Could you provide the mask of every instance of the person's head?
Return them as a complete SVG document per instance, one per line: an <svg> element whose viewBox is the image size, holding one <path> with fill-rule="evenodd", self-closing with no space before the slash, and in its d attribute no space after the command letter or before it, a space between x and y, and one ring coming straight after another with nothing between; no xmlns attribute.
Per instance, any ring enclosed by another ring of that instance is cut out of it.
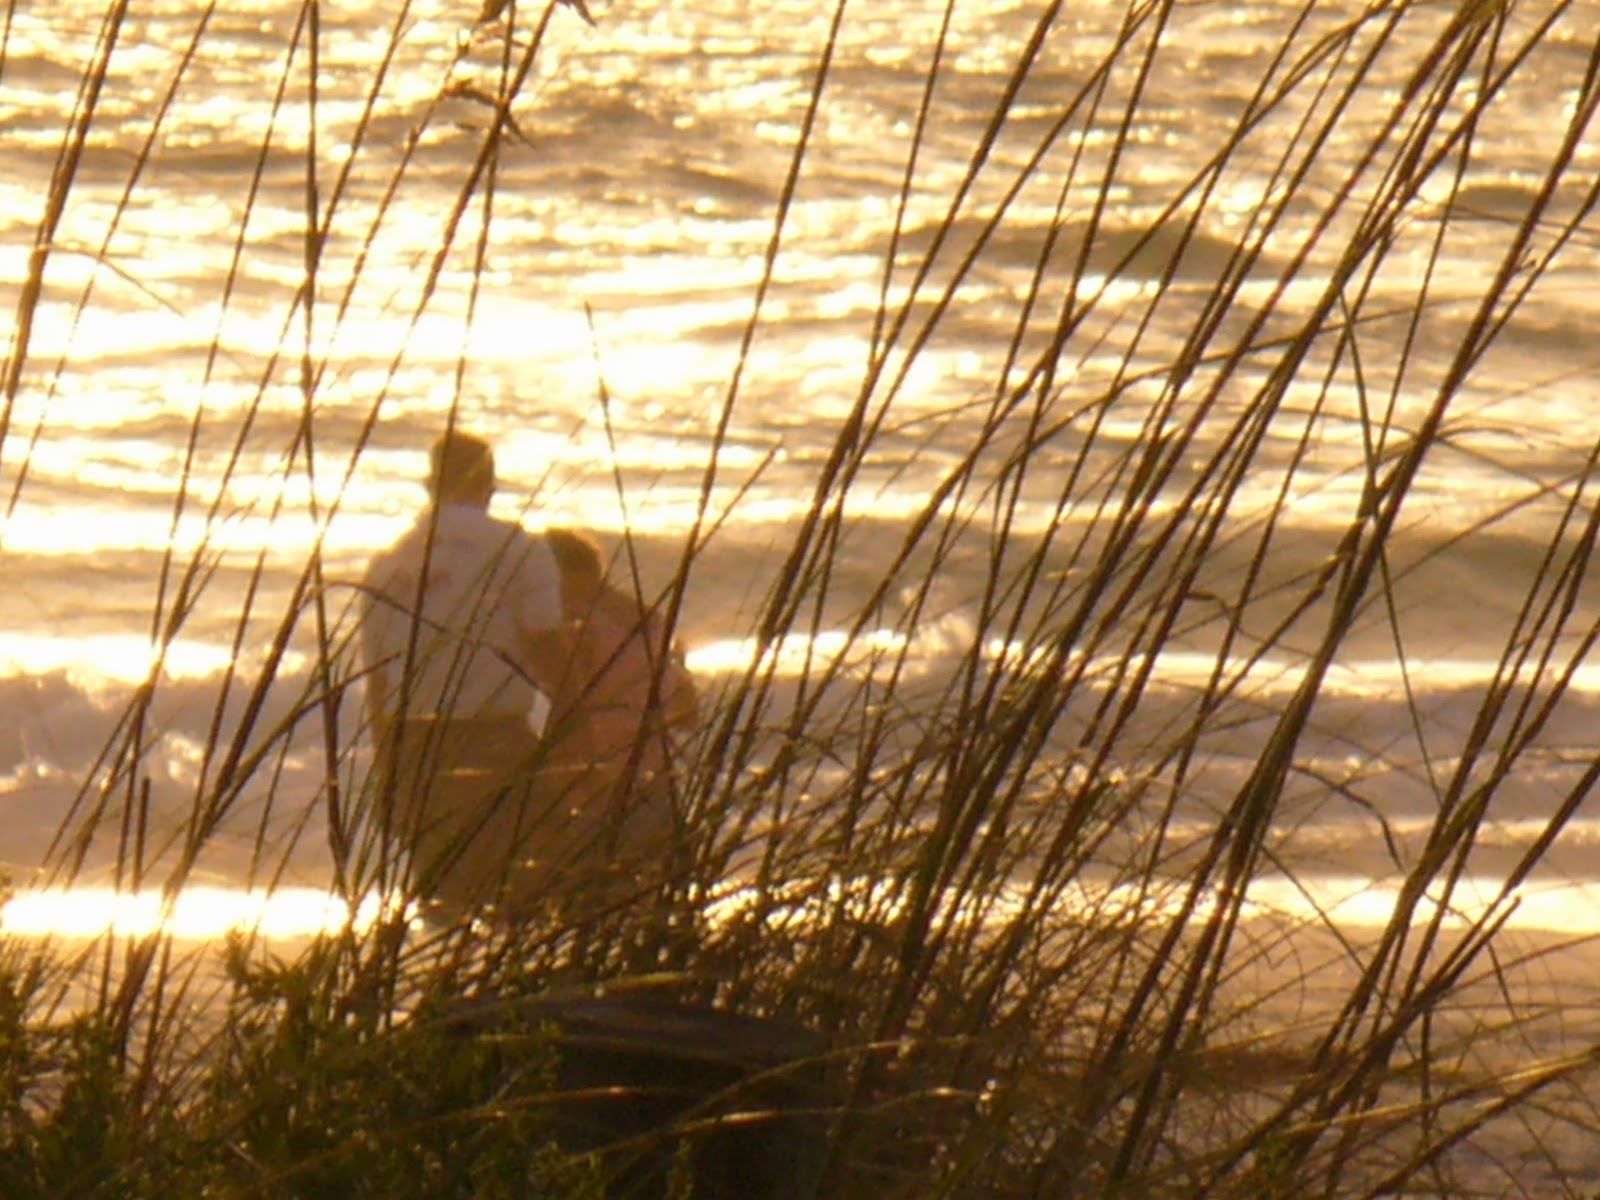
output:
<svg viewBox="0 0 1600 1200"><path fill-rule="evenodd" d="M495 490L495 468L493 451L489 443L481 438L454 428L436 440L430 450L429 494L435 504L468 504L486 508Z"/></svg>
<svg viewBox="0 0 1600 1200"><path fill-rule="evenodd" d="M590 535L576 530L561 528L546 529L546 538L560 571L563 606L569 609L575 609L592 601L602 584L605 572L599 545Z"/></svg>

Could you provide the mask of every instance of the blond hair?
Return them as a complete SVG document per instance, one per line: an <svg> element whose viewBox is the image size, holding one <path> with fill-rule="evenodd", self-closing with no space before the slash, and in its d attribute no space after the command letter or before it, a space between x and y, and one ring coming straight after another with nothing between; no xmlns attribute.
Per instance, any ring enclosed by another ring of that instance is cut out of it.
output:
<svg viewBox="0 0 1600 1200"><path fill-rule="evenodd" d="M545 536L563 577L573 576L598 583L603 580L605 569L599 544L593 537L581 531L565 528L546 529Z"/></svg>

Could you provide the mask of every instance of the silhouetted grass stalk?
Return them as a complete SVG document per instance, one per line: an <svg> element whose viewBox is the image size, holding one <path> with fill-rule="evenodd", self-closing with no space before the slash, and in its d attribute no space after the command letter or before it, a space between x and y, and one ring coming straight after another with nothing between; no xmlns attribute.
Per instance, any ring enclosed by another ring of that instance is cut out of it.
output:
<svg viewBox="0 0 1600 1200"><path fill-rule="evenodd" d="M594 1195L594 1165L544 1150L553 1053L537 1027L462 1041L451 1008L463 996L516 999L603 978L803 1023L827 1040L827 1196L1368 1196L1458 1187L1453 1152L1486 1128L1543 1104L1576 1126L1596 1115L1575 1085L1593 1069L1594 1047L1545 1053L1517 992L1544 959L1506 939L1518 892L1600 778L1593 756L1482 910L1457 918L1496 807L1563 703L1597 636L1582 591L1600 528L1593 447L1568 481L1534 498L1561 505L1470 728L1453 754L1429 753L1403 626L1410 585L1435 557L1521 514L1522 498L1417 558L1409 508L1440 454L1473 447L1474 418L1456 411L1475 371L1593 212L1600 183L1567 201L1599 98L1600 41L1589 44L1567 123L1444 351L1436 347L1454 224L1482 135L1574 7L1561 2L1514 21L1507 6L1379 4L1327 22L1306 2L1217 146L1204 146L1141 229L1119 236L1118 187L1134 171L1184 12L1170 3L1131 4L1101 60L1035 125L1019 118L1064 28L1061 3L1040 4L953 192L925 197L922 177L962 8L949 0L931 47L894 204L859 388L746 625L755 651L719 684L681 784L694 835L688 866L658 889L602 911L583 928L407 929L412 883L384 831L388 806L349 733L361 686L346 605L321 548L401 381L402 348L349 443L331 442L322 418L343 366L338 348L389 221L420 176L420 137L445 99L475 100L484 119L409 303L415 332L466 263L463 327L447 424L470 423L468 338L495 246L498 174L522 137L515 117L559 6L499 8L440 65L438 97L396 155L371 141L410 15L397 15L337 170L328 172L320 7L308 3L293 26L220 296L226 316L251 265L253 220L291 113L305 111L303 272L235 428L218 496L202 496L197 455L220 418L196 407L174 492L172 531L198 506L209 533L187 561L164 559L149 628L157 656L63 821L44 878L68 885L111 837L117 887L180 894L224 829L250 820L249 885L281 887L298 842L328 838L334 889L352 905L384 895L383 917L285 948L242 934L219 953L158 934L73 946L6 942L0 980L0 1192L19 1195L206 1195L411 1194L424 1180ZM703 598L699 575L754 478L719 500L786 248L853 12L832 7L689 527L663 569L626 537L617 567L672 627ZM1361 775L1319 780L1305 748L1356 633L1390 633L1438 812L1420 844L1401 844ZM302 405L292 436L275 449L283 481L304 480L317 536L286 597L269 596L267 551L231 580L212 541L285 361ZM912 368L937 349L997 244L1032 232L1038 243L974 424L916 412L906 397ZM111 6L63 145L16 310L0 420L13 510L26 499L27 459L11 452L18 397L78 371L69 354L39 375L30 344L52 254L122 33L121 4ZM150 776L165 655L204 604L239 614L187 814L173 826L152 809ZM1307 780L1375 815L1401 885L1388 923L1366 938L1323 910L1294 856ZM858 509L891 435L925 427L927 499L871 562ZM1294 529L1298 495L1332 428L1359 432L1358 496L1329 534ZM98 253L107 261L215 14L207 8L175 69ZM923 648L946 615L947 580L966 571L969 596L953 668L930 676ZM308 730L324 775L317 797L291 801L275 783ZM1309 915L1261 918L1251 888L1268 872L1303 886ZM1252 768L1224 794L1205 775L1223 736L1251 732ZM1183 705L1161 698L1164 659L1194 646L1210 663ZM1224 226L1225 190L1245 169L1268 177L1259 207ZM1050 179L1049 227L1022 231L1024 196ZM447 82L487 41L493 89ZM1384 76L1423 25L1432 36L1391 93ZM1232 242L1196 283L1191 263L1220 226ZM1400 361L1373 361L1378 329L1403 325ZM1384 292L1394 271L1412 271L1408 305ZM227 367L220 317L205 382ZM1293 669L1279 695L1259 689L1275 662ZM917 199L943 201L931 228L916 228ZM606 437L626 438L599 384ZM381 185L370 210L350 198L358 183ZM278 842L278 805L304 803ZM1116 283L1146 273L1126 303ZM1331 187L1325 160L1349 156Z"/></svg>

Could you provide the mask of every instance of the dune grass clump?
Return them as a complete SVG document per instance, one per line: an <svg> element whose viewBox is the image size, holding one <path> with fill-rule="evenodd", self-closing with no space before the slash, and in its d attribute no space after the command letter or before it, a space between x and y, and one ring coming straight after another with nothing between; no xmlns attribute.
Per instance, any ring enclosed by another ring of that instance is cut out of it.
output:
<svg viewBox="0 0 1600 1200"><path fill-rule="evenodd" d="M316 537L288 577L210 543L164 561L148 632L167 649L205 612L237 613L237 641L181 806L166 809L151 780L171 683L159 666L134 690L60 828L45 877L66 886L109 860L118 886L177 897L217 855L242 854L251 886L280 889L309 855L353 914L345 927L287 946L243 935L221 953L159 931L45 945L9 938L0 967L0 1193L21 1196L600 1196L616 1183L603 1159L560 1149L550 1120L560 1047L518 1002L600 986L769 1018L819 1037L815 1195L933 1197L1365 1196L1594 1189L1577 1142L1593 1129L1591 1030L1540 983L1578 945L1513 937L1519 890L1557 849L1600 771L1594 747L1564 743L1598 625L1587 575L1599 526L1592 436L1517 423L1522 314L1558 307L1597 199L1586 143L1599 96L1600 43L1557 3L1305 5L1253 30L1240 74L1185 121L1187 41L1206 32L1204 7L1141 3L1096 14L1092 38L1063 4L1026 5L1004 35L953 2L914 48L927 66L880 163L894 179L864 240L880 268L876 306L845 332L867 351L826 453L807 466L805 515L776 534L737 619L749 653L706 683L706 723L682 766L689 853L673 876L573 925L409 927L404 865L385 842L362 729L347 587L323 542L415 375L406 351L374 368L343 341L370 289L392 288L389 240L444 179L454 200L396 298L415 329L471 320L504 282L503 188L526 149L529 80L562 7L491 6L437 62L418 52L403 19L339 109L321 91L318 5L283 30L283 68L242 194L247 216L213 297L222 318L194 382L244 403L191 411L173 515L220 527L243 462L274 462L280 487L255 516L308 504ZM692 628L746 498L777 454L742 475L733 448L776 367L756 351L809 301L789 269L811 235L796 213L827 184L830 127L852 108L853 10L839 3L816 46L736 363L711 421L694 510L669 537L625 536L617 570L680 631ZM60 298L58 238L124 73L127 6L113 5L91 44L19 297L4 373L4 472L12 505L29 505L28 460L80 366L34 352L36 319ZM119 273L118 225L138 221L217 15L208 9L170 73L93 261ZM1481 585L1468 718L1435 724L1425 702L1439 596ZM1352 826L1368 833L1363 868L1393 890L1382 918L1353 930L1320 890L1319 833ZM284 248L251 222L285 170L306 193L290 287L273 291ZM1370 728L1335 684L1377 660L1406 727ZM983 358L961 405L919 405L916 372L957 352ZM280 322L270 353L230 359L231 317L262 310ZM432 70L438 86L394 137L394 78ZM471 424L473 357L464 349L439 420ZM464 1032L452 1014L488 997L506 1020ZM975 44L995 63L977 109L967 74ZM199 482L206 445L227 446L214 496ZM1483 148L1521 141L1509 188ZM917 472L917 503L879 511L905 471ZM1538 138L1513 133L1529 104L1551 110ZM603 390L595 405L615 445L629 438ZM437 153L445 105L471 112ZM312 762L314 795L281 784ZM619 478L622 505L649 485Z"/></svg>

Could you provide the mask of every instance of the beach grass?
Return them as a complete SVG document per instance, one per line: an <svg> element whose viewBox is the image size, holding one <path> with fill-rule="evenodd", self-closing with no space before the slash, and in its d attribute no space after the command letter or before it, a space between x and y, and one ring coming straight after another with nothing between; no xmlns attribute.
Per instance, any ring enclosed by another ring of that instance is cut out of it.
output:
<svg viewBox="0 0 1600 1200"><path fill-rule="evenodd" d="M1592 1015L1561 986L1592 960L1585 940L1513 936L1518 888L1556 848L1600 770L1596 754L1509 855L1487 838L1589 655L1595 635L1586 578L1600 522L1591 443L1560 487L1521 483L1502 418L1460 406L1472 378L1590 220L1596 187L1576 164L1599 98L1600 43L1555 42L1575 5L1306 5L1236 98L1229 139L1170 155L1169 202L1130 229L1116 211L1124 172L1147 165L1152 79L1181 69L1182 7L1129 4L1094 71L1066 87L1048 64L1064 6L1044 2L1014 45L963 179L929 186L922 167L965 16L957 2L921 49L929 65L882 235L882 286L857 389L742 621L749 655L706 683L706 723L682 766L690 851L672 876L574 925L430 928L409 921L406 869L381 835L381 795L365 771L349 601L315 541L287 595L210 544L166 560L147 628L158 649L179 642L197 605L231 605L239 633L185 812L152 811L149 766L166 684L158 656L63 821L40 882L66 888L110 862L113 886L177 901L228 831L246 828L243 884L272 893L311 843L351 917L303 939L186 940L165 929L0 945L0 1192L8 1196L597 1196L609 1194L601 1160L555 1147L558 1041L515 1002L603 986L746 1014L815 1033L823 1126L814 1195L832 1197L1231 1197L1594 1194L1600 1179L1573 1175L1573 1146L1594 1133ZM307 186L302 269L253 402L223 419L196 405L185 455L234 421L235 468L271 428L286 496L301 486L327 528L406 379L397 358L355 431L329 436L319 398L343 370L338 332L423 153L431 108L404 144L370 142L396 60L380 55L336 168L319 142L315 4L300 9L281 83L308 123L295 152L265 138L251 197L282 153L300 153ZM1353 645L1387 645L1402 663L1442 556L1518 519L1546 531L1466 730L1356 730L1347 761L1330 767L1305 751ZM749 471L723 460L784 293L783 261L824 125L850 96L833 72L851 10L841 2L815 56L740 355L714 420L698 510L669 550L622 538L617 571L679 628L689 623ZM479 118L433 252L404 304L470 316L492 279L498 180L548 28L570 11L497 5L439 68L438 104L469 102ZM29 449L48 429L17 425L28 393L54 394L79 368L29 349L70 205L129 14L113 3L84 73L13 320L0 419L10 503L26 500ZM911 371L946 345L999 245L1032 267L1029 285L1003 298L1013 332L964 410L930 416L906 401ZM1538 69L1571 74L1568 124L1531 149L1518 211L1495 219L1490 257L1469 195L1479 141ZM1319 864L1301 833L1331 807L1368 822L1393 903L1353 929L1311 878ZM1440 546L1426 531L1438 472L1466 459L1506 483L1472 527ZM924 448L926 501L889 520L872 511L883 462L910 438ZM136 214L169 109L159 110L98 258L111 264L115 222ZM1417 829L1388 821L1383 789L1403 774L1433 801ZM232 516L189 466L175 487L173 518ZM273 787L291 753L315 755L323 783L310 802ZM219 295L225 313L260 250L246 220ZM486 996L506 1006L493 1031L464 1034L450 1014ZM288 424L263 419L287 379L303 405ZM1195 664L1179 700L1157 685L1177 658ZM1243 211L1230 198L1244 175L1274 181ZM1470 242L1475 281L1441 284ZM1374 359L1375 331L1405 356ZM220 331L210 361L233 378ZM1297 903L1263 903L1264 879Z"/></svg>

